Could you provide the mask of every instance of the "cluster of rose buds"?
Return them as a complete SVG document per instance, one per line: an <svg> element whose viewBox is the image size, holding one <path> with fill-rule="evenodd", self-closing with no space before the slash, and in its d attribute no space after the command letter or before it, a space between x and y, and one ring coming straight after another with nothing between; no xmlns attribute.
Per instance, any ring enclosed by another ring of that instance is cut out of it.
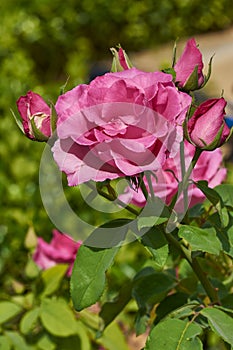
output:
<svg viewBox="0 0 233 350"><path fill-rule="evenodd" d="M65 110L70 106L76 104L77 111L80 110L79 106L84 94L92 88L112 89L112 95L108 96L110 102L114 100L115 93L120 93L123 95L123 86L116 86L116 92L110 83L118 78L123 83L131 76L130 87L140 88L139 84L137 80L139 74L135 73L135 69L130 62L128 56L121 47L119 50L111 49L114 57L112 67L113 72L111 77L106 74L106 79L102 78L102 81L97 79L89 85L81 85L76 88L77 93L73 95L69 92L58 98L55 110L47 105L41 96L31 91L25 96L20 97L17 103L18 110L20 114L24 131L26 136L33 140L42 141L47 141L56 128L56 120L57 116L55 111L58 107L58 114L63 115L61 108ZM198 106L185 124L187 129L185 135L188 141L197 147L208 150L212 150L222 145L227 139L230 134L230 130L224 121L226 103L225 98L221 98L209 99ZM204 77L202 55L196 44L195 39L191 38L187 43L181 56L170 71L173 71L173 79L175 84L179 90L188 94L192 91L202 88L207 83L210 74ZM146 82L150 73L145 73L141 83L143 88L153 87L153 79L155 91L158 85L158 80L156 76L151 76L151 81ZM107 103L105 97L94 96L101 103ZM133 72L119 76L118 71L129 71ZM91 106L92 102L87 99L86 104L82 108ZM122 96L122 102L132 102ZM163 77L159 83L163 83L165 79ZM191 107L191 100L188 106ZM129 93L126 88L125 93ZM68 100L73 98L73 102Z"/></svg>

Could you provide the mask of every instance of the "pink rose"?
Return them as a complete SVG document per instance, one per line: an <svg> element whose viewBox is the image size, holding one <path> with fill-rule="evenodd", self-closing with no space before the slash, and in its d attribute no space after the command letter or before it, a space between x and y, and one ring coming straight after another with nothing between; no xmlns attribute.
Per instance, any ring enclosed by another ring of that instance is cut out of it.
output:
<svg viewBox="0 0 233 350"><path fill-rule="evenodd" d="M146 170L155 170L161 167L169 154L175 155L179 148L179 144L183 137L183 131L182 124L191 103L191 96L178 91L172 81L172 76L161 72L147 73L133 68L124 71L113 73L108 73L95 79L88 85L80 85L60 96L56 104L56 108L58 115L57 129L58 139L52 149L56 161L60 169L66 173L69 186L77 185L90 180L99 181L117 178L123 176L132 176Z"/></svg>
<svg viewBox="0 0 233 350"><path fill-rule="evenodd" d="M202 55L199 49L198 49L194 38L189 39L181 56L177 62L174 67L176 74L176 81L179 87L188 90L195 90L201 87L204 82L204 76L202 71L203 67Z"/></svg>
<svg viewBox="0 0 233 350"><path fill-rule="evenodd" d="M47 269L60 263L66 264L70 265L67 272L67 275L70 276L72 271L73 266L76 256L78 249L82 242L75 242L68 236L59 232L59 231L55 229L51 232L53 233L53 237L50 243L45 242L42 238L38 237L38 242L36 250L33 256L33 259L38 266L42 269Z"/></svg>
<svg viewBox="0 0 233 350"><path fill-rule="evenodd" d="M222 145L226 140L230 133L230 130L226 123L224 119L225 115L225 110L226 102L223 97L218 99L210 99L204 102L197 108L192 116L188 122L188 133L189 141L197 147L204 149L211 150Z"/></svg>
<svg viewBox="0 0 233 350"><path fill-rule="evenodd" d="M154 190L155 196L157 196L165 202L168 206L170 204L173 197L178 192L178 181L181 181L182 177L181 172L180 157L178 153L174 159L167 159L162 168L155 173L155 178L152 176L152 182ZM219 148L211 152L203 151L190 177L195 182L204 179L208 181L209 187L213 188L222 183L226 177L227 170L221 166L222 160L222 154ZM137 192L131 189L127 188L126 193L120 197L125 202L129 202L131 197L131 202L136 205L141 207L146 204L145 199L140 189ZM194 184L190 184L188 188L189 208L204 201L205 197L203 194ZM186 141L185 144L185 158L186 170L191 162L196 148ZM175 209L179 211L182 207L183 197L181 196ZM145 184L149 192L149 188L145 178Z"/></svg>
<svg viewBox="0 0 233 350"><path fill-rule="evenodd" d="M51 124L50 126L51 109L50 108L39 94L29 91L25 96L21 96L17 101L17 105L19 113L22 119L23 128L26 136L32 140L45 141L51 136ZM32 126L34 122L34 127Z"/></svg>

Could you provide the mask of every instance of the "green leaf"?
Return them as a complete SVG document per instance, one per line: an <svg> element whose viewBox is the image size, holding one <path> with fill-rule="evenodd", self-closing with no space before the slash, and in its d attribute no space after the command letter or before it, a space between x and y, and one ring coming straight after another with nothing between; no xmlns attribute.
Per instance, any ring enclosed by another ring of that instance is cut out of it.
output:
<svg viewBox="0 0 233 350"><path fill-rule="evenodd" d="M145 350L155 350L155 343L156 345L156 349L183 350L199 350L203 349L202 344L200 340L197 336L202 333L202 328L198 325L196 323L192 323L186 320L172 319L169 318L155 326L150 333L146 345Z"/></svg>
<svg viewBox="0 0 233 350"><path fill-rule="evenodd" d="M124 334L120 329L117 323L111 323L109 326L104 332L102 337L98 339L98 343L102 345L107 349L116 350L130 350L127 344L125 339Z"/></svg>
<svg viewBox="0 0 233 350"><path fill-rule="evenodd" d="M114 258L116 254L120 247L116 247L105 249L90 248L82 244L79 249L73 269L71 279L71 294L74 306L76 310L80 311L85 308L93 304L98 301L104 290L105 284L105 273L112 263Z"/></svg>
<svg viewBox="0 0 233 350"><path fill-rule="evenodd" d="M69 336L77 333L77 324L73 313L69 307L66 302L61 299L43 299L41 304L40 311L40 318L43 325L47 330L47 331L56 336L63 337Z"/></svg>
<svg viewBox="0 0 233 350"><path fill-rule="evenodd" d="M5 335L1 335L0 338L0 350L11 350L11 343L10 341Z"/></svg>
<svg viewBox="0 0 233 350"><path fill-rule="evenodd" d="M91 234L85 241L83 245L83 246L96 247L103 249L106 248L120 246L121 242L125 240L126 236L127 233L130 228L130 224L132 223L132 219L114 219L96 228ZM109 228L110 230L107 229Z"/></svg>
<svg viewBox="0 0 233 350"><path fill-rule="evenodd" d="M169 295L163 300L161 302L156 309L156 317L155 322L156 324L167 315L174 312L174 314L180 310L182 308L191 308L197 306L196 302L193 302L189 304L186 304L187 302L188 295L183 293L178 292L171 295Z"/></svg>
<svg viewBox="0 0 233 350"><path fill-rule="evenodd" d="M208 186L208 182L203 180L195 183L198 188L203 192L206 197L215 207L218 212L223 227L225 227L227 226L229 222L229 218L228 214L227 209L228 208L224 207L224 203L221 198L221 197L217 191L209 187Z"/></svg>
<svg viewBox="0 0 233 350"><path fill-rule="evenodd" d="M142 270L135 276L133 289L132 294L136 300L138 304L139 308L146 308L157 303L162 300L171 289L175 287L176 283L173 277L163 272L156 272L153 268L147 267Z"/></svg>
<svg viewBox="0 0 233 350"><path fill-rule="evenodd" d="M163 201L158 197L154 197L153 201L148 201L146 205L143 209L142 213L138 216L137 220L138 224L138 229L140 230L145 227L147 228L147 227L151 228L155 225L159 225L162 223L166 222L170 216L170 212L169 209Z"/></svg>
<svg viewBox="0 0 233 350"><path fill-rule="evenodd" d="M5 334L10 341L13 346L14 350L35 350L37 349L33 346L28 345L24 339L19 333L12 331L6 331Z"/></svg>
<svg viewBox="0 0 233 350"><path fill-rule="evenodd" d="M222 245L222 249L224 252L232 257L233 257L233 219L232 215L229 215L229 221L227 227L223 228L220 221L219 217L216 213L209 217L210 224L215 227L217 232L217 236Z"/></svg>
<svg viewBox="0 0 233 350"><path fill-rule="evenodd" d="M1 302L0 303L0 324L1 324L9 320L14 317L22 311L22 308L19 306L11 302L7 301L3 301Z"/></svg>
<svg viewBox="0 0 233 350"><path fill-rule="evenodd" d="M101 329L102 330L108 326L114 319L124 308L127 305L131 298L132 289L132 285L131 281L128 281L127 283L122 286L118 295L115 299L115 300L111 302L107 302L103 305L99 315L103 320L103 325Z"/></svg>
<svg viewBox="0 0 233 350"><path fill-rule="evenodd" d="M146 267L137 274L133 282L134 284L132 292L132 296L134 297L137 302L139 309L138 313L137 313L135 326L137 335L144 333L146 330L148 321L150 317L150 313L153 306L157 303L164 299L169 291L175 287L176 283L173 277L165 273L156 271L150 267Z"/></svg>
<svg viewBox="0 0 233 350"><path fill-rule="evenodd" d="M85 326L84 325L80 320L77 320L78 327L78 335L81 342L80 350L81 349L90 350L92 349L91 342L89 334L89 329ZM74 349L74 348L75 347L71 348Z"/></svg>
<svg viewBox="0 0 233 350"><path fill-rule="evenodd" d="M207 318L210 326L212 330L232 346L233 346L233 334L232 329L233 331L233 319L228 315L227 314L216 307L212 308L206 308L201 311L201 314Z"/></svg>
<svg viewBox="0 0 233 350"><path fill-rule="evenodd" d="M200 180L202 181L195 182L195 184L203 193L210 202L215 205L222 200L221 199L221 198L217 191L209 187L208 186L208 182L204 180Z"/></svg>
<svg viewBox="0 0 233 350"><path fill-rule="evenodd" d="M42 293L42 297L51 295L52 294L60 287L60 283L61 283L67 271L68 265L66 264L58 264L42 272L42 279L44 283L45 287Z"/></svg>
<svg viewBox="0 0 233 350"><path fill-rule="evenodd" d="M56 345L50 338L48 334L46 334L42 335L42 336L37 343L38 348L41 350L54 350L56 349Z"/></svg>
<svg viewBox="0 0 233 350"><path fill-rule="evenodd" d="M219 254L222 247L220 242L216 235L216 232L214 228L210 228L204 229L193 226L183 225L180 228L178 233L179 237L184 238L191 246L193 251L198 250L206 252L217 255Z"/></svg>
<svg viewBox="0 0 233 350"><path fill-rule="evenodd" d="M225 206L233 208L233 185L229 184L224 184L217 186L214 190L219 194Z"/></svg>
<svg viewBox="0 0 233 350"><path fill-rule="evenodd" d="M85 349L88 347L85 347L86 343L83 348L81 342L81 341L79 337L77 336L70 336L68 337L64 337L59 339L58 343L58 347L55 348L61 350L62 350Z"/></svg>
<svg viewBox="0 0 233 350"><path fill-rule="evenodd" d="M141 230L141 229L146 227L150 228L154 226L155 225L159 225L167 221L167 217L161 217L149 216L147 217L138 217L137 221L138 225L138 229Z"/></svg>
<svg viewBox="0 0 233 350"><path fill-rule="evenodd" d="M144 246L148 249L152 256L157 266L162 269L164 266L167 260L169 251L168 246L168 244L166 238L165 238L162 230L161 227L157 226L158 227L153 227L145 234L143 236L141 241Z"/></svg>
<svg viewBox="0 0 233 350"><path fill-rule="evenodd" d="M20 330L22 334L27 334L31 331L32 331L35 326L36 323L38 319L39 313L39 307L36 308L29 311L25 313L20 322Z"/></svg>

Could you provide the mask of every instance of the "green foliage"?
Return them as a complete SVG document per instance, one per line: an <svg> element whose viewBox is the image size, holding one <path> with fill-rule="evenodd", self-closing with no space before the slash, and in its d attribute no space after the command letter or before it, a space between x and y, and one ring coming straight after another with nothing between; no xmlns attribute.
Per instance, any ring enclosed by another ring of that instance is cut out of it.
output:
<svg viewBox="0 0 233 350"><path fill-rule="evenodd" d="M208 229L202 229L197 227L185 225L181 226L178 233L180 237L185 239L191 246L193 251L198 251L198 250L206 252L217 255L219 254L221 249L221 245L219 240L217 237L215 229L213 227Z"/></svg>
<svg viewBox="0 0 233 350"><path fill-rule="evenodd" d="M203 349L202 344L200 340L197 336L202 333L202 328L197 324L192 322L175 319L169 319L162 322L153 328L150 334L146 345L145 350L153 350L155 344L160 349L188 350L199 350Z"/></svg>
<svg viewBox="0 0 233 350"><path fill-rule="evenodd" d="M1 312L0 317L0 324L1 324L7 321L13 317L20 313L21 309L18 305L11 302L5 301L5 302L3 301L1 302L0 303Z"/></svg>
<svg viewBox="0 0 233 350"><path fill-rule="evenodd" d="M119 248L100 249L85 247L87 246L82 245L79 250L77 256L73 270L72 274L71 283L71 294L73 298L74 305L77 310L81 310L84 308L96 303L102 294L105 286L105 273L106 271L112 263L113 259Z"/></svg>

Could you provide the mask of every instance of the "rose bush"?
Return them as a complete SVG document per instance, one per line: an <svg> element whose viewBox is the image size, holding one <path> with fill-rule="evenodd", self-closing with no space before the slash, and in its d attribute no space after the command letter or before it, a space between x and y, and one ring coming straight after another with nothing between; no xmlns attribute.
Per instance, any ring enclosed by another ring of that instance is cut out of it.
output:
<svg viewBox="0 0 233 350"><path fill-rule="evenodd" d="M179 183L182 179L180 155L178 154L172 159L167 159L162 168L155 172L152 178L152 183L154 191L154 194L160 198L168 205L170 204L172 199L177 192ZM220 149L217 149L212 152L203 151L199 158L195 167L192 172L190 179L196 182L205 179L208 183L208 187L213 188L222 183L226 177L227 173L227 169L222 166L222 153ZM121 196L121 199L128 203L130 200L134 204L141 207L145 206L146 202L145 198L140 188L136 191L128 187L125 192L125 194ZM188 190L189 208L193 207L196 204L203 202L205 198L205 196L201 190L196 187L195 184L190 184ZM195 147L186 141L184 150L186 170L188 169L195 152ZM177 203L176 209L182 209L182 203L183 199L181 195ZM149 186L145 177L145 182L148 192L149 190Z"/></svg>
<svg viewBox="0 0 233 350"><path fill-rule="evenodd" d="M33 255L33 259L38 266L42 269L47 269L60 263L67 264L69 265L67 272L67 275L70 276L72 272L73 265L78 249L82 243L81 241L75 242L68 236L64 234L59 232L59 231L55 229L51 232L53 233L53 237L50 243L45 242L40 236L38 239L36 250Z"/></svg>
<svg viewBox="0 0 233 350"><path fill-rule="evenodd" d="M57 128L58 139L52 149L56 161L60 169L66 173L69 186L76 185L92 179L99 181L125 176L132 176L146 170L156 170L164 163L168 155L174 156L179 148L179 144L183 137L182 124L191 103L191 96L177 90L172 80L172 76L161 72L148 73L132 68L121 72L108 73L95 79L88 85L80 85L60 96L55 106L58 115Z"/></svg>
<svg viewBox="0 0 233 350"><path fill-rule="evenodd" d="M51 109L39 94L29 91L25 96L21 96L17 101L17 105L20 116L21 116L23 128L26 136L31 139L36 140L43 141L48 140L52 133L51 126L51 115L52 113Z"/></svg>

